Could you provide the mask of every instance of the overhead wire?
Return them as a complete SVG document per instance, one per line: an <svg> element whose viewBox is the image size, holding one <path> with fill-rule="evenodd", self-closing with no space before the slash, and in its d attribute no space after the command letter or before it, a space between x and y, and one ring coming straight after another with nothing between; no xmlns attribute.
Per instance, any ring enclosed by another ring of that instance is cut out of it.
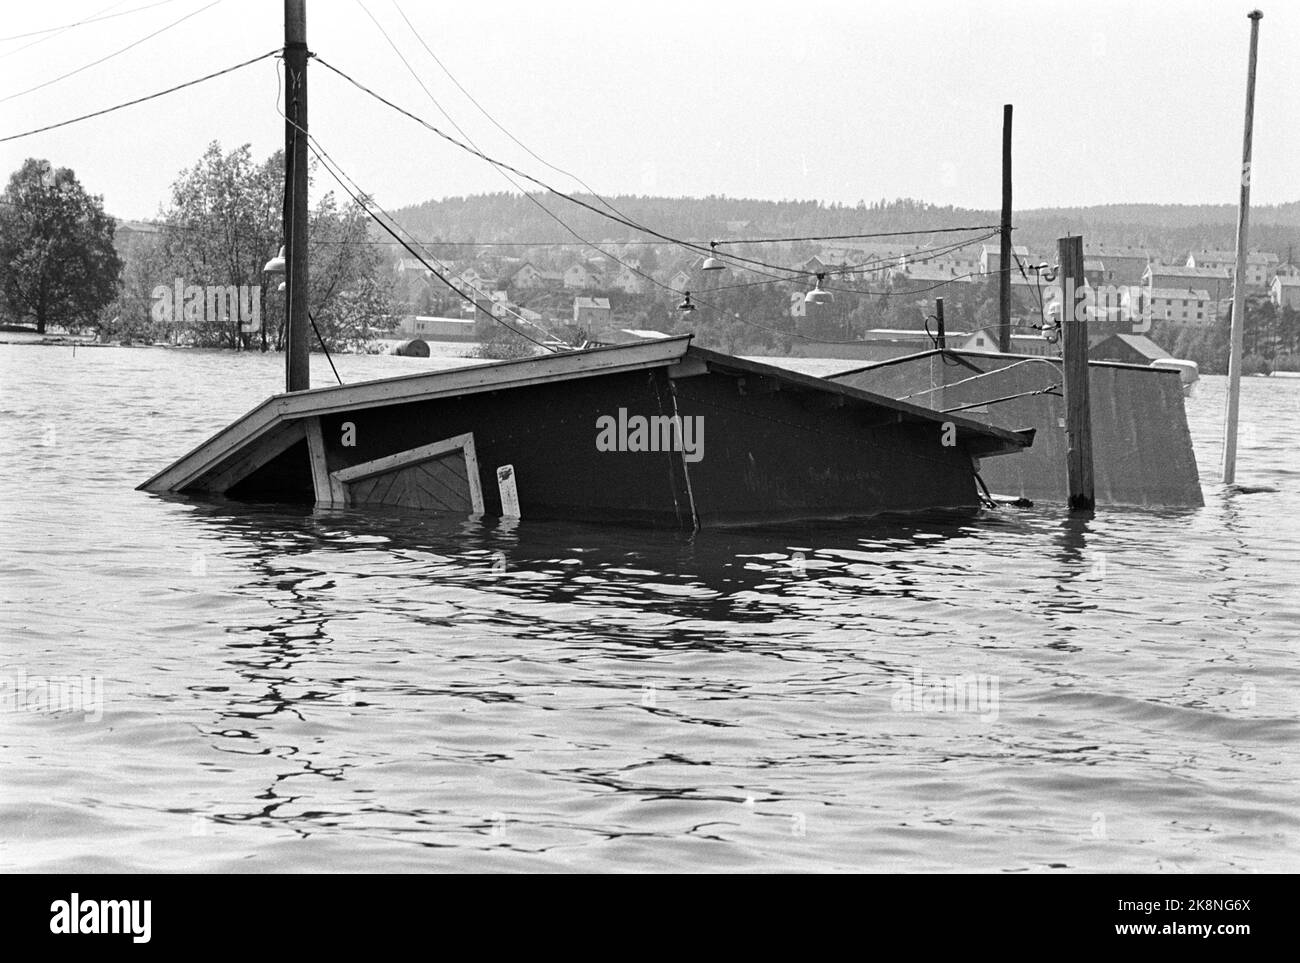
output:
<svg viewBox="0 0 1300 963"><path fill-rule="evenodd" d="M371 203L406 234L405 229L380 205L352 179L324 148L315 137L285 115L279 104L279 93L277 93L276 110L294 130L294 136L305 135L308 148L355 204L447 287L477 310L531 343L547 350L556 350L553 346L530 337L482 307L478 300L471 297L453 283L447 275L451 272L447 265L430 253L424 252L444 270L436 269L390 226L370 209ZM543 327L512 311L507 306L506 311L523 323L532 326L554 341L560 340ZM484 300L492 300L486 293L472 285L466 285ZM352 183L351 189L344 179Z"/></svg>
<svg viewBox="0 0 1300 963"><path fill-rule="evenodd" d="M16 134L0 137L0 144L67 126L112 113L116 111L152 100L207 81L250 65L259 61L280 54L280 47L252 58L187 82L100 110Z"/></svg>
<svg viewBox="0 0 1300 963"><path fill-rule="evenodd" d="M708 246L690 243L600 209L576 196L556 188L542 180L461 141L414 113L398 105L318 55L317 62L386 106L422 126L446 141L492 165L515 174L546 191L614 222L657 238L664 242L705 254L713 253ZM756 265L770 270L781 271L797 276L811 276L814 272L772 264L757 259L719 252L718 256L734 262Z"/></svg>
<svg viewBox="0 0 1300 963"><path fill-rule="evenodd" d="M546 160L521 141L498 121L459 81L430 47L399 5L396 0L392 0L392 4L413 34L433 60L465 97L499 130L536 160L552 170L570 178L583 187L613 213L630 220L630 218L597 192L581 177Z"/></svg>
<svg viewBox="0 0 1300 963"><path fill-rule="evenodd" d="M80 66L59 76L0 98L0 103L5 103L22 96L45 88L110 60L171 29L218 4L222 0L212 0L206 5L131 43L99 59Z"/></svg>
<svg viewBox="0 0 1300 963"><path fill-rule="evenodd" d="M120 0L105 7L88 17L76 22L0 37L1 42L54 33L56 35L86 24L104 21L175 2L175 0L159 0L155 2L115 13L107 13L120 5L126 0Z"/></svg>
<svg viewBox="0 0 1300 963"><path fill-rule="evenodd" d="M601 254L603 256L613 261L629 271L658 286L666 290L675 291L671 286L664 284L650 274L641 270L638 265L634 265L620 258L616 255L588 239L581 234L575 229L551 210L538 199L525 189L501 167L497 166L495 169L504 176L509 183L521 192L522 196L539 208L544 213L580 242ZM419 85L437 109L460 134L477 153L481 156L486 156L479 149L477 145L472 138L451 116L429 89L386 31L361 0L357 0L358 4L376 26ZM409 19L403 15L403 18L412 32L433 58L442 67L441 63L433 53ZM622 217L621 213L615 208L602 198L600 198L605 205L618 216ZM560 172L572 177L582 183L581 180L566 172L560 170ZM626 223L630 224L635 223L627 220ZM546 164L556 170L553 165ZM637 229L643 229L639 224ZM518 139L511 137L518 143ZM400 6L397 11L401 13ZM443 67L444 72L447 72L445 67ZM547 164L544 160L540 162ZM597 196L593 191L593 196ZM469 96L467 92L465 96ZM457 86L460 86L457 81ZM463 87L460 88L464 91Z"/></svg>

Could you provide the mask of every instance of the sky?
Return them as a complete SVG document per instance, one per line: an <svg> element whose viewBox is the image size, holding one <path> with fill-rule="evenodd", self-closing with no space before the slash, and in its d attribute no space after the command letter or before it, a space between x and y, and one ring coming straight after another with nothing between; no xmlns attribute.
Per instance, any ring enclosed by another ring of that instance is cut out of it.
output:
<svg viewBox="0 0 1300 963"><path fill-rule="evenodd" d="M986 209L999 207L1002 106L1014 104L1014 196L1016 209L1132 202L1237 203L1251 4L1231 2L999 2L829 0L813 5L747 0L629 2L464 0L307 0L308 45L316 55L452 135L454 120L482 150L566 191L583 188L510 140L457 86L457 82L511 134L546 162L576 175L601 194L711 195L853 203L901 197ZM69 0L5 5L0 30L0 138L150 94L282 46L282 4L273 0ZM259 160L283 144L284 124L277 111L279 63L273 57L175 94L53 131L0 144L0 166L6 176L33 155L68 168L120 218L156 217L175 179L214 139L228 149L248 142ZM514 189L492 166L457 149L314 62L309 71L309 129L347 174L389 209L436 198ZM1252 191L1255 205L1300 200L1300 2L1262 6ZM382 26L428 90L423 89L380 30ZM95 16L108 18L42 34Z"/></svg>

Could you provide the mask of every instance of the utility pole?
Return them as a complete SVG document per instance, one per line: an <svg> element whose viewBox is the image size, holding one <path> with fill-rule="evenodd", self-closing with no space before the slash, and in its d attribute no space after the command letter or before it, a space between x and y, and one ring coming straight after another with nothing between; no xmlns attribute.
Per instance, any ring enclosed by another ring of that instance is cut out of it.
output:
<svg viewBox="0 0 1300 963"><path fill-rule="evenodd" d="M310 387L310 354L308 304L308 141L307 60L305 0L284 0L285 43L284 48L285 89L286 93L284 226L286 272L286 390L290 392L305 390Z"/></svg>
<svg viewBox="0 0 1300 963"><path fill-rule="evenodd" d="M1251 24L1239 206L1236 245L1236 256L1230 341L1229 378L1226 404L1222 469L1224 485L1235 482L1241 367L1242 363L1250 192L1254 102L1259 24L1263 12L1255 10L1248 14Z"/></svg>
<svg viewBox="0 0 1300 963"><path fill-rule="evenodd" d="M1012 170L1011 147L1013 106L1004 104L1002 147L1002 200L1001 219L999 295L999 321L998 338L999 350L1004 353L1011 353L1011 277L1010 270L1012 259L1011 215L1012 205Z"/></svg>
<svg viewBox="0 0 1300 963"><path fill-rule="evenodd" d="M1063 348L1062 370L1066 414L1068 503L1071 510L1092 511L1095 505L1089 383L1087 301L1084 297L1083 237L1058 238L1058 258L1062 292L1061 317Z"/></svg>
<svg viewBox="0 0 1300 963"><path fill-rule="evenodd" d="M946 337L944 307L944 299L941 297L936 298L936 320L937 332L936 339L938 349L946 349Z"/></svg>

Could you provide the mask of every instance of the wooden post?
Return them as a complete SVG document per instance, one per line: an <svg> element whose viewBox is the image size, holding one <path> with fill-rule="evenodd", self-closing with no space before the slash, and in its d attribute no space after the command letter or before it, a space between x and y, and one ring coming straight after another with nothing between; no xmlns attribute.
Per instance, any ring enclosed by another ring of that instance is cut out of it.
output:
<svg viewBox="0 0 1300 963"><path fill-rule="evenodd" d="M941 411L946 407L946 385L948 368L947 357L942 353L946 348L946 334L944 310L944 298L936 298L936 324L937 328L936 341L940 354L931 360L932 385L937 380L938 391L935 398L937 409Z"/></svg>
<svg viewBox="0 0 1300 963"><path fill-rule="evenodd" d="M285 41L284 60L286 94L284 227L286 270L286 390L290 392L310 389L310 351L308 305L308 151L307 60L305 0L284 0Z"/></svg>
<svg viewBox="0 0 1300 963"><path fill-rule="evenodd" d="M1013 106L1007 103L1004 107L1002 149L1002 196L999 277L999 318L998 341L1000 351L1007 354L1011 353L1011 276L1010 272L1012 260L1012 172L1011 147Z"/></svg>
<svg viewBox="0 0 1300 963"><path fill-rule="evenodd" d="M1066 411L1068 503L1071 510L1091 511L1095 506L1089 387L1087 301L1084 297L1083 240L1080 236L1058 239L1058 257L1062 294L1063 368L1063 382Z"/></svg>
<svg viewBox="0 0 1300 963"><path fill-rule="evenodd" d="M1254 100L1259 23L1263 13L1256 9L1247 15L1251 23L1240 192L1237 230L1235 271L1230 336L1229 378L1226 403L1222 468L1223 484L1232 484L1235 480L1241 368L1242 362L1246 283Z"/></svg>

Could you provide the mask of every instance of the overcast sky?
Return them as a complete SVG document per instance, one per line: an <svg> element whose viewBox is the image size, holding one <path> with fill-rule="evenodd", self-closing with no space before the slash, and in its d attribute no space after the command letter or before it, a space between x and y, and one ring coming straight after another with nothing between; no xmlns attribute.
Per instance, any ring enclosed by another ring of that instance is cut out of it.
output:
<svg viewBox="0 0 1300 963"><path fill-rule="evenodd" d="M579 175L600 192L853 202L907 196L942 204L991 208L999 205L1001 105L1014 103L1016 208L1124 202L1236 203L1251 6L1234 2L823 2L812 5L747 1L550 2L363 0L447 112L484 150L568 190L577 186L520 149L486 119L429 56L397 7L460 84L508 130L545 160ZM270 0L92 0L4 5L0 36L7 38L106 14L122 15L66 30L0 40L0 138L151 93L281 46L283 4ZM120 217L153 217L175 178L214 138L227 148L249 142L260 159L283 143L283 124L276 112L278 61L270 59L170 96L69 127L0 145L0 167L6 175L31 155L68 167ZM310 72L310 129L347 172L388 208L444 196L512 189L498 174L314 64ZM1263 6L1255 134L1253 200L1259 204L1300 200L1300 2ZM356 0L308 0L308 43L315 53L438 126L451 127ZM111 54L189 14L193 16L107 61L27 93L20 93Z"/></svg>

